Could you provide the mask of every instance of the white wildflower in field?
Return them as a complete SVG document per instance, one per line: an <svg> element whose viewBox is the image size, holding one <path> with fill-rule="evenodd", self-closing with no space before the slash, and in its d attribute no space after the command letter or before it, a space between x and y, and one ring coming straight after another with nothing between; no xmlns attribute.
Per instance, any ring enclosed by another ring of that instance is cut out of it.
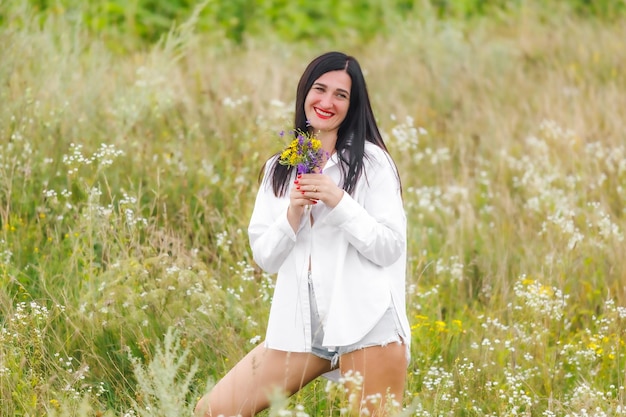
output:
<svg viewBox="0 0 626 417"><path fill-rule="evenodd" d="M228 251L231 244L232 244L232 239L231 241L228 237L229 235L227 231L221 231L223 232L218 232L216 235L216 243L217 247L226 251Z"/></svg>
<svg viewBox="0 0 626 417"><path fill-rule="evenodd" d="M421 187L419 188L409 188L407 191L413 195L416 201L411 200L407 202L408 207L411 207L415 205L420 209L427 212L433 212L439 208L440 208L440 197L443 193L439 187Z"/></svg>
<svg viewBox="0 0 626 417"><path fill-rule="evenodd" d="M237 289L231 288L233 287L228 287L226 290L227 293L231 295L237 300L241 300L241 295L242 291L241 287Z"/></svg>
<svg viewBox="0 0 626 417"><path fill-rule="evenodd" d="M578 226L574 223L575 212L572 210L557 210L555 214L548 215L546 221L543 221L539 235L547 234L549 229L555 230L567 240L567 249L572 250L576 247L578 243L582 242L585 238Z"/></svg>
<svg viewBox="0 0 626 417"><path fill-rule="evenodd" d="M222 101L222 105L228 108L234 109L248 102L249 102L249 98L245 95L239 98L225 97Z"/></svg>
<svg viewBox="0 0 626 417"><path fill-rule="evenodd" d="M407 209L414 209L418 211L418 217L421 221L428 215L432 213L437 213L456 218L457 213L468 213L473 210L469 201L470 190L466 187L460 185L452 184L443 188L438 186L410 187L407 189L408 197L406 203Z"/></svg>
<svg viewBox="0 0 626 417"><path fill-rule="evenodd" d="M598 235L602 238L602 242L598 242L599 245L603 242L614 240L620 242L624 240L623 234L619 226L615 223L613 221L611 217L603 208L599 202L590 202L586 205L591 209L591 213L588 226L592 229L596 230Z"/></svg>
<svg viewBox="0 0 626 417"><path fill-rule="evenodd" d="M292 118L293 108L293 103L286 103L280 100L276 99L270 99L270 107L273 113L269 116L274 120L289 120Z"/></svg>
<svg viewBox="0 0 626 417"><path fill-rule="evenodd" d="M261 285L260 289L263 302L264 301L270 301L272 297L274 291L275 283L274 279L272 275L265 272L263 272L261 276Z"/></svg>
<svg viewBox="0 0 626 417"><path fill-rule="evenodd" d="M186 290L186 295L189 296L193 294L200 294L204 293L204 288L202 283L200 282L194 282L191 287Z"/></svg>
<svg viewBox="0 0 626 417"><path fill-rule="evenodd" d="M447 371L442 367L438 366L431 366L426 372L423 376L422 382L425 389L429 391L438 392L444 392L454 387L454 377L452 373Z"/></svg>
<svg viewBox="0 0 626 417"><path fill-rule="evenodd" d="M419 143L419 136L427 133L424 128L416 128L414 125L414 118L407 116L404 122L398 124L392 128L391 133L392 137L395 142L394 145L399 151L404 152L412 151L416 150Z"/></svg>
<svg viewBox="0 0 626 417"><path fill-rule="evenodd" d="M56 200L57 198L57 192L54 190L52 190L44 189L43 193L45 198L47 199Z"/></svg>
<svg viewBox="0 0 626 417"><path fill-rule="evenodd" d="M221 181L221 177L219 173L217 173L214 165L210 160L203 159L201 163L201 168L200 173L209 180L209 183L215 185Z"/></svg>
<svg viewBox="0 0 626 417"><path fill-rule="evenodd" d="M295 417L309 417L309 414L304 411L304 406L300 404L297 404L295 407L295 412L296 410Z"/></svg>
<svg viewBox="0 0 626 417"><path fill-rule="evenodd" d="M11 250L6 246L8 246L5 240L4 239L0 239L0 265L8 265L11 261L13 254Z"/></svg>
<svg viewBox="0 0 626 417"><path fill-rule="evenodd" d="M448 161L451 159L450 152L449 148L445 147L434 149L427 147L421 152L417 152L413 154L413 162L417 164L418 163L424 160L428 161L432 165L436 165L442 162Z"/></svg>
<svg viewBox="0 0 626 417"><path fill-rule="evenodd" d="M109 145L102 143L97 151L93 154L93 158L99 161L102 166L109 166L113 164L114 159L120 156L124 155L124 151L116 149L115 145Z"/></svg>
<svg viewBox="0 0 626 417"><path fill-rule="evenodd" d="M607 406L611 403L613 395L611 392L606 392L596 389L586 382L582 382L576 387L565 402L566 405L576 411L566 415L569 417L588 417L614 416L613 410Z"/></svg>
<svg viewBox="0 0 626 417"><path fill-rule="evenodd" d="M506 388L500 390L501 393L505 393L507 402L512 406L512 411L516 411L518 412L523 409L529 409L540 399L527 390L528 384L535 372L533 369L519 370L515 369L515 370L506 369L504 372L506 381L505 384Z"/></svg>
<svg viewBox="0 0 626 417"><path fill-rule="evenodd" d="M548 153L550 149L548 145L544 140L540 139L535 136L529 136L524 141L527 147L533 151L544 155Z"/></svg>
<svg viewBox="0 0 626 417"><path fill-rule="evenodd" d="M244 281L254 281L254 275L255 269L252 265L245 261L238 261L236 265L237 268L230 266L230 270L234 272L235 275L239 277Z"/></svg>
<svg viewBox="0 0 626 417"><path fill-rule="evenodd" d="M517 281L514 286L514 291L517 298L522 304L515 307L519 310L523 306L529 309L535 313L548 319L557 320L557 321L562 319L569 295L563 294L561 290L555 287L545 285L535 280L528 279L526 275L522 275Z"/></svg>
<svg viewBox="0 0 626 417"><path fill-rule="evenodd" d="M576 136L574 131L570 129L566 129L562 127L555 121L546 119L540 122L539 129L540 133L542 137L549 141L562 142L569 145L573 145L573 140L574 142Z"/></svg>
<svg viewBox="0 0 626 417"><path fill-rule="evenodd" d="M82 166L88 166L98 162L103 167L112 165L115 158L116 158L124 154L123 151L116 149L115 145L100 144L99 149L94 152L91 157L83 154L83 144L70 143L70 153L62 156L62 161L68 168L68 175L75 175Z"/></svg>
<svg viewBox="0 0 626 417"><path fill-rule="evenodd" d="M177 265L170 265L165 268L165 270L166 274L171 275L178 274L181 270L181 268Z"/></svg>
<svg viewBox="0 0 626 417"><path fill-rule="evenodd" d="M94 162L94 158L89 158L83 155L83 145L79 144L71 143L70 146L70 153L66 155L63 155L62 160L65 165L68 166L68 175L73 175L77 173L79 168L83 165L90 165Z"/></svg>
<svg viewBox="0 0 626 417"><path fill-rule="evenodd" d="M510 328L510 326L500 322L500 319L496 317L497 318L486 317L484 322L480 326L486 329L491 328L496 329L502 331L508 331ZM478 319L483 319L484 317L479 315Z"/></svg>
<svg viewBox="0 0 626 417"><path fill-rule="evenodd" d="M147 219L140 216L136 216L136 215L133 209L129 208L125 208L123 214L124 212L124 217L125 221L128 226L133 227L138 225L145 226L147 225Z"/></svg>
<svg viewBox="0 0 626 417"><path fill-rule="evenodd" d="M442 259L437 259L435 266L435 274L439 275L442 274L448 274L453 282L458 282L463 280L463 271L464 265L460 261L458 256L451 256L447 262Z"/></svg>

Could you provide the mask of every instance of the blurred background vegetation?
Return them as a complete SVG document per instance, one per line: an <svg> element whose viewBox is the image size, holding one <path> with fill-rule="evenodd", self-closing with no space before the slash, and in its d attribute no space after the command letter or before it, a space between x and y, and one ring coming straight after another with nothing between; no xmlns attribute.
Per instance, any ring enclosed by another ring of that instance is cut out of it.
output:
<svg viewBox="0 0 626 417"><path fill-rule="evenodd" d="M495 18L513 13L522 13L534 1L516 0L362 0L356 1L336 0L211 0L204 2L188 0L116 0L112 1L96 0L86 2L82 0L30 0L26 2L3 0L3 8L28 5L36 12L41 12L41 24L45 23L47 15L66 15L69 19L80 20L93 32L101 35L119 46L129 47L139 42L152 42L157 40L171 29L173 25L186 21L200 3L204 5L199 15L197 28L200 32L218 34L239 44L247 38L272 33L284 41L315 41L320 38L333 39L355 38L361 41L367 40L376 35L390 33L398 22L408 18L471 19L487 16ZM569 12L585 17L613 20L623 16L626 12L626 0L557 0L539 3L546 14ZM0 22L6 22L6 10L0 10Z"/></svg>

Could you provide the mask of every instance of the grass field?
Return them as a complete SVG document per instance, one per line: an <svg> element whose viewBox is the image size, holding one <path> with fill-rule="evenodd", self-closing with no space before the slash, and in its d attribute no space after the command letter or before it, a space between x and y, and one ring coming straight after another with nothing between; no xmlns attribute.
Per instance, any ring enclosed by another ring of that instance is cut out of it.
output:
<svg viewBox="0 0 626 417"><path fill-rule="evenodd" d="M361 42L354 38L287 43L269 33L238 43L194 29L193 20L179 26L157 44L118 49L61 12L44 19L25 8L13 8L0 31L0 416L189 416L197 398L263 337L274 279L257 268L249 251L246 230L263 161L283 146L277 132L289 128L297 80L307 63L322 51L339 49L356 56L365 69L375 113L401 173L409 223L408 312L412 330L412 352L403 416L626 416L626 241L626 26L623 18L603 20L529 6L512 13L468 20L416 18L395 22L392 32ZM348 408L342 385L316 380L291 399L278 398L267 416L339 416Z"/></svg>

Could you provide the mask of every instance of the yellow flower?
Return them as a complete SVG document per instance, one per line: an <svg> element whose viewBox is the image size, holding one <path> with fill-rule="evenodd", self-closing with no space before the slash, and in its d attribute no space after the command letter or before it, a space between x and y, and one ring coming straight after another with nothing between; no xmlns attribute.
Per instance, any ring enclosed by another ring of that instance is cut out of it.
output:
<svg viewBox="0 0 626 417"><path fill-rule="evenodd" d="M442 321L435 321L435 327L438 332L443 333L443 332L447 332L446 323Z"/></svg>
<svg viewBox="0 0 626 417"><path fill-rule="evenodd" d="M553 290L550 286L542 285L541 286L539 289L539 294L550 296L552 296L554 295L554 291Z"/></svg>
<svg viewBox="0 0 626 417"><path fill-rule="evenodd" d="M315 172L321 165L325 159L326 153L323 151L321 141L312 134L308 132L297 130L293 134L296 136L280 154L279 161L280 164L296 168L298 174Z"/></svg>

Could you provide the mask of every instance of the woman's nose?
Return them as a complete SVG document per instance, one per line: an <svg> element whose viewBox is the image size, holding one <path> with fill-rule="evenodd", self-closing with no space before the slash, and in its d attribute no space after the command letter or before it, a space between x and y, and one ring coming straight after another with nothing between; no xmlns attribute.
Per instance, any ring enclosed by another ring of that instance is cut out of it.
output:
<svg viewBox="0 0 626 417"><path fill-rule="evenodd" d="M327 108L331 106L332 104L332 95L327 93L326 92L320 99L320 103L322 106Z"/></svg>

